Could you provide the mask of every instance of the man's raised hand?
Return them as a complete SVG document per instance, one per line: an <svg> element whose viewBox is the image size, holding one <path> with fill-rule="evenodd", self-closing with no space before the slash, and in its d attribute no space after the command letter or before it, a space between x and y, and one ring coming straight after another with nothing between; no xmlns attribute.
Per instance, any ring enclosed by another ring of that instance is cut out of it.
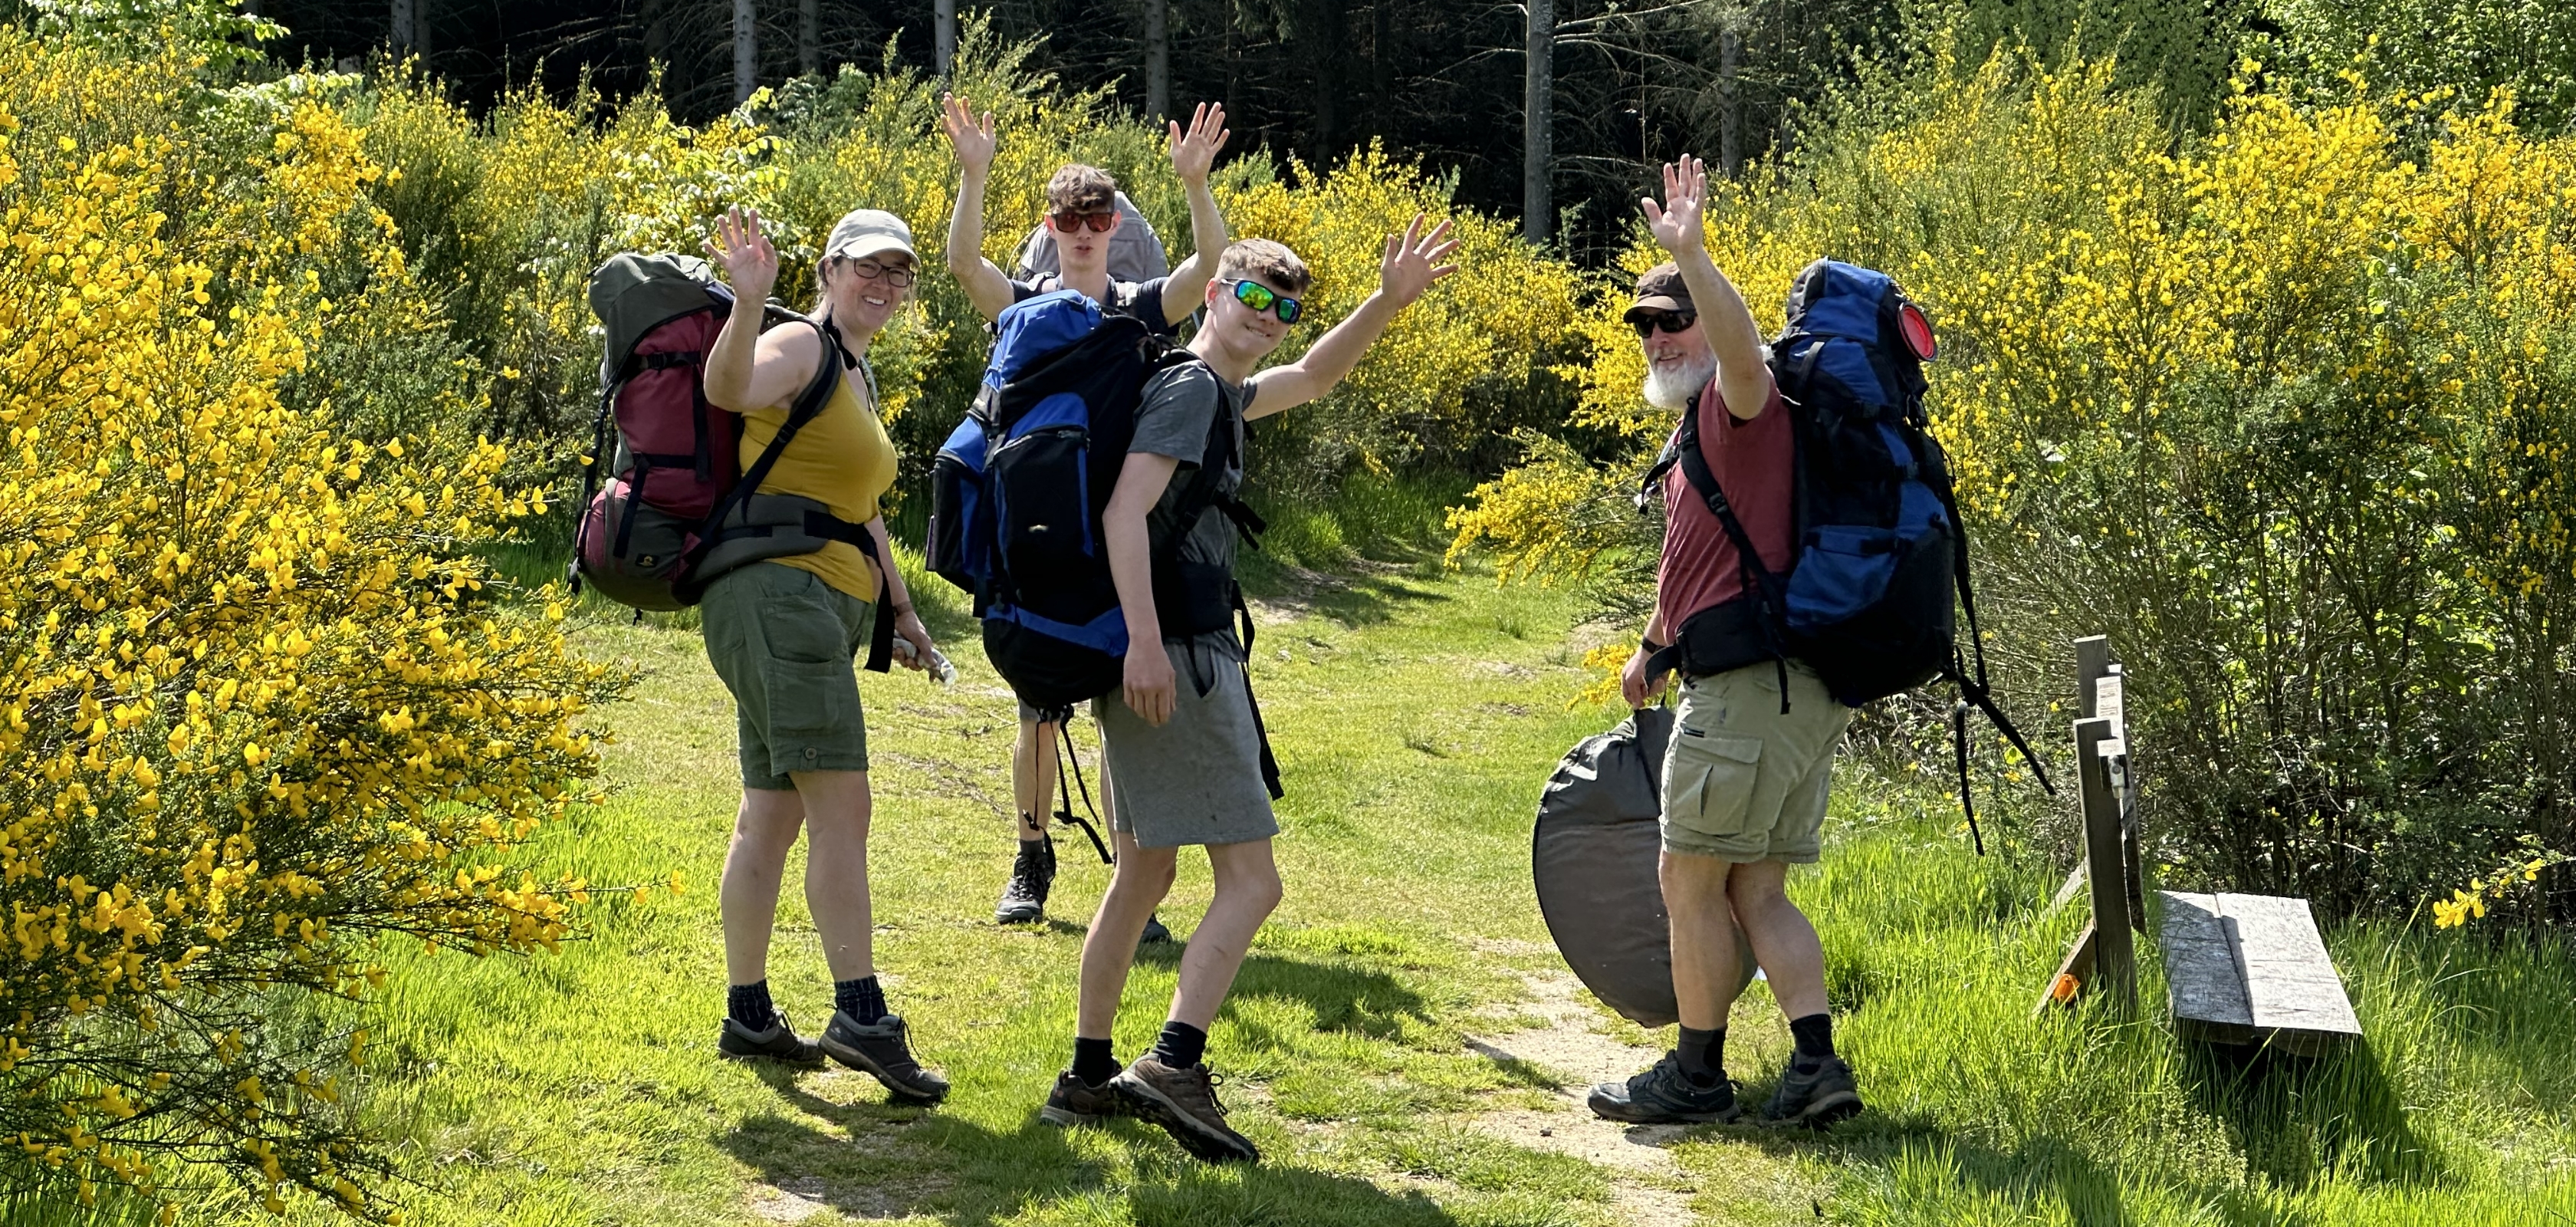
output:
<svg viewBox="0 0 2576 1227"><path fill-rule="evenodd" d="M715 237L703 242L706 253L725 271L726 279L740 300L756 303L766 301L779 273L779 258L774 246L762 231L758 211L735 206L719 221Z"/></svg>
<svg viewBox="0 0 2576 1227"><path fill-rule="evenodd" d="M1425 216L1418 213L1401 236L1388 236L1381 267L1381 291L1400 308L1412 304L1435 282L1457 271L1457 265L1436 263L1459 245L1457 240L1447 238L1451 223L1444 219L1424 234Z"/></svg>
<svg viewBox="0 0 2576 1227"><path fill-rule="evenodd" d="M1641 198L1641 205L1655 239L1666 252L1679 256L1688 252L1704 251L1704 213L1707 197L1707 176L1704 161L1684 153L1677 162L1665 164L1662 169L1665 201L1660 205L1651 197Z"/></svg>
<svg viewBox="0 0 2576 1227"><path fill-rule="evenodd" d="M942 123L958 161L967 172L980 175L988 172L995 156L998 143L994 113L987 111L978 120L965 100L952 95L944 95L942 103Z"/></svg>
<svg viewBox="0 0 2576 1227"><path fill-rule="evenodd" d="M1168 135L1173 165L1177 175L1187 184L1196 185L1204 183L1211 172L1215 159L1230 138L1230 132L1224 126L1224 108L1222 103L1200 103L1187 130L1177 121L1170 122Z"/></svg>

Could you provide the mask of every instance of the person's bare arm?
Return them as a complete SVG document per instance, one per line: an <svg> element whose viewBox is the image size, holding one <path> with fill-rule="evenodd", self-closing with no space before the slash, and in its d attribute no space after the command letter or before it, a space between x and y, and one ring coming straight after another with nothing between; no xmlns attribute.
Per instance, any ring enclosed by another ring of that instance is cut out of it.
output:
<svg viewBox="0 0 2576 1227"><path fill-rule="evenodd" d="M819 337L808 327L783 328L763 334L763 305L778 276L779 259L773 246L760 229L758 211L734 208L719 220L718 233L703 244L710 259L723 269L737 299L708 355L701 379L709 403L734 412L748 413L786 406L812 377L823 354Z"/></svg>
<svg viewBox="0 0 2576 1227"><path fill-rule="evenodd" d="M1224 127L1224 105L1203 103L1198 106L1186 134L1178 121L1171 122L1169 134L1174 168L1183 183L1189 205L1194 252L1169 274L1161 295L1167 323L1177 324L1189 317L1203 301L1205 286L1216 270L1229 240L1226 224L1208 183L1214 160L1231 135Z"/></svg>
<svg viewBox="0 0 2576 1227"><path fill-rule="evenodd" d="M889 608L876 611L878 617L895 617L894 632L914 647L914 654L908 658L898 653L895 658L914 670L928 670L934 647L932 639L919 618L891 545L882 515L871 519L864 527L874 542L876 559L888 588Z"/></svg>
<svg viewBox="0 0 2576 1227"><path fill-rule="evenodd" d="M1248 383L1257 390L1244 414L1250 421L1321 398L1351 372L1397 314L1417 300L1430 285L1456 271L1456 266L1436 263L1458 245L1446 237L1450 224L1444 220L1423 235L1424 216L1418 214L1402 236L1389 236L1382 260L1380 286L1360 307L1315 342L1296 361L1255 374Z"/></svg>
<svg viewBox="0 0 2576 1227"><path fill-rule="evenodd" d="M1676 163L1663 166L1665 201L1660 207L1651 196L1640 201L1656 241L1674 258L1701 320L1702 332L1717 364L1719 387L1729 412L1740 421L1758 417L1770 398L1773 386L1761 334L1736 287L1716 268L1705 250L1704 213L1707 200L1707 177L1703 161L1686 154Z"/></svg>
<svg viewBox="0 0 2576 1227"><path fill-rule="evenodd" d="M1642 636L1643 641L1622 671L1621 682L1622 696L1633 709L1647 706L1661 688L1663 673L1648 674L1648 663L1654 653L1645 643L1667 643L1659 605L1651 614Z"/></svg>
<svg viewBox="0 0 2576 1227"><path fill-rule="evenodd" d="M984 231L982 213L986 187L998 142L992 112L976 118L965 101L950 95L943 99L943 125L961 169L961 180L948 231L946 264L980 314L993 321L1015 301L1013 287L1003 271L980 253Z"/></svg>
<svg viewBox="0 0 2576 1227"><path fill-rule="evenodd" d="M1176 698L1174 669L1162 647L1158 615L1154 604L1147 516L1164 494L1178 465L1176 458L1135 451L1127 455L1103 518L1104 540L1129 639L1123 670L1123 699L1147 724L1160 727L1170 718Z"/></svg>

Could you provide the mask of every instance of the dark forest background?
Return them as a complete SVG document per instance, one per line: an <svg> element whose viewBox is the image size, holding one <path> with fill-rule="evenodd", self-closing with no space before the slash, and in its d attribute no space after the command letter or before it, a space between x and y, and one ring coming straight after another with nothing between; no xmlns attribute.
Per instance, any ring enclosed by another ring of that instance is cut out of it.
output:
<svg viewBox="0 0 2576 1227"><path fill-rule="evenodd" d="M1922 54L1909 30L1959 30L1959 56L1978 59L1999 39L2122 54L2131 81L2161 87L2178 126L2205 122L2244 32L2269 26L2248 0L1743 0L1554 0L1549 230L1578 258L1597 259L1617 246L1647 167L1685 150L1734 167L1794 143L1801 119L1837 92ZM1212 98L1228 102L1240 142L1322 165L1369 141L1456 175L1462 202L1514 216L1524 204L1524 94L1530 19L1524 6L1467 0L1160 0L1166 11L1173 108ZM364 4L266 0L258 10L291 32L269 50L286 60L358 62L397 45L419 55L473 107L532 82L561 96L584 75L611 97L658 85L677 116L703 120L732 106L735 92L732 0L495 0L385 0ZM934 0L763 0L755 6L760 84L845 64L934 68ZM1043 38L1032 61L1075 89L1113 86L1121 103L1144 110L1147 0L1003 0L959 8L987 14L1003 39Z"/></svg>

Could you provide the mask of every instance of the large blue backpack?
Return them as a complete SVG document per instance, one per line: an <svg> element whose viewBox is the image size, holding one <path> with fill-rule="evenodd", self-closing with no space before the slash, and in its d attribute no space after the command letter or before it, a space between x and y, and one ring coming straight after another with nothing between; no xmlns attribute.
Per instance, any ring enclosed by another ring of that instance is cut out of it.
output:
<svg viewBox="0 0 2576 1227"><path fill-rule="evenodd" d="M925 552L930 570L971 594L992 665L1022 700L1042 710L1067 707L1119 688L1129 638L1101 533L1101 518L1124 465L1143 388L1152 375L1195 359L1126 314L1108 313L1079 292L1059 289L1006 308L977 398L934 461L931 526ZM1195 593L1178 581L1177 540L1208 506L1221 505L1217 486L1236 445L1232 415L1218 414L1200 463L1182 468L1180 516L1152 518L1157 610L1168 633L1185 634L1221 628L1240 601L1234 592Z"/></svg>
<svg viewBox="0 0 2576 1227"><path fill-rule="evenodd" d="M1929 320L1886 273L1823 258L1803 270L1792 286L1784 330L1772 343L1772 370L1792 420L1796 451L1795 554L1786 574L1771 572L1730 507L1700 448L1695 402L1647 481L1678 465L1733 541L1750 581L1748 596L1696 613L1674 632L1674 645L1658 663L1705 674L1770 659L1784 672L1791 657L1814 669L1837 700L1853 708L1947 677L1963 696L1952 712L1965 798L1965 717L1971 707L1987 714L2048 784L2022 737L1991 699L1976 621L1967 544L1943 450L1927 430L1922 364L1937 351ZM1967 614L1969 647L1964 657L1957 644L1954 609Z"/></svg>

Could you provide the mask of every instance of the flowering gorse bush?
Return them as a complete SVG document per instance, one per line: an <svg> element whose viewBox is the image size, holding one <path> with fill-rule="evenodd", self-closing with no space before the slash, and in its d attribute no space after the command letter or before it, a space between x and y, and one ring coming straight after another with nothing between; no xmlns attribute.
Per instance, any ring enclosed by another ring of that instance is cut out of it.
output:
<svg viewBox="0 0 2576 1227"><path fill-rule="evenodd" d="M613 678L568 654L550 608L503 606L470 548L544 506L501 485L503 449L354 439L288 397L346 307L322 289L340 259L372 260L369 292L401 298L408 272L364 189L379 179L357 128L311 99L271 112L203 94L184 60L115 61L0 34L0 549L0 1137L0 1190L47 1189L88 1201L104 1183L167 1199L182 1160L233 1170L274 1210L298 1187L360 1215L398 1219L370 1182L385 1170L343 1100L365 1033L294 1042L277 1025L298 993L361 999L382 980L372 943L397 936L479 953L552 948L586 884L532 879L500 855L578 797L597 760L576 719L614 691Z"/></svg>
<svg viewBox="0 0 2576 1227"><path fill-rule="evenodd" d="M2465 110L2440 97L2375 97L2351 80L2341 101L2303 110L2274 95L2240 94L2208 137L2176 145L2147 102L2115 92L2106 65L2044 71L2002 55L1973 70L1941 63L1930 81L1799 157L1730 188L1709 227L1713 253L1773 329L1794 271L1825 254L1889 270L1933 313L1945 350L1929 369L1934 426L1952 457L1976 555L1983 623L2034 728L2040 700L2063 690L2069 639L2106 632L2131 675L2130 717L2161 855L2186 877L2316 897L2335 912L2410 900L2493 866L2524 836L2576 846L2572 625L2576 625L2576 491L2564 460L2576 438L2576 144L2517 132L2506 100ZM1608 558L1641 586L1659 525L1622 510L1626 483L1671 426L1638 404L1634 340L1619 336L1615 294L1598 307L1583 413L1631 441L1619 462L1597 468L1563 444L1544 442L1454 518L1461 546L1484 542L1507 574L1569 575Z"/></svg>

